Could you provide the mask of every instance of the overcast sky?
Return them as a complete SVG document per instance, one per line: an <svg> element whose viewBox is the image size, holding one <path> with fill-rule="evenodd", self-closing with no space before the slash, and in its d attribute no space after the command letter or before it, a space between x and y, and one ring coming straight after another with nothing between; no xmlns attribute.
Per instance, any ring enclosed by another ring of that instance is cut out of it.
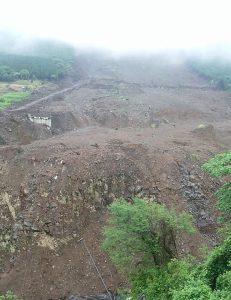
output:
<svg viewBox="0 0 231 300"><path fill-rule="evenodd" d="M142 50L184 49L201 48L213 45L230 44L231 40L231 1L223 0L113 0L0 0L0 7L1 11L0 22L0 30L10 29L36 36L56 37L83 47L93 47L111 49L115 51Z"/></svg>

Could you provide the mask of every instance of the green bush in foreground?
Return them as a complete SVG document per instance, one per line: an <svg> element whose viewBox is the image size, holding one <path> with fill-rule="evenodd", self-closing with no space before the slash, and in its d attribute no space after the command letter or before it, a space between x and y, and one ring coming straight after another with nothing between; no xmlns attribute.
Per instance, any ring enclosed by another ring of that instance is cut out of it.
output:
<svg viewBox="0 0 231 300"><path fill-rule="evenodd" d="M20 298L11 291L8 291L3 295L0 294L0 300L23 300Z"/></svg>
<svg viewBox="0 0 231 300"><path fill-rule="evenodd" d="M209 256L205 265L206 270L206 274L205 276L208 281L208 283L211 287L212 289L216 289L218 286L221 287L221 276L227 272L231 272L231 237L229 237L222 245L214 249L210 256ZM225 278L222 277L224 281Z"/></svg>
<svg viewBox="0 0 231 300"><path fill-rule="evenodd" d="M207 276L210 272L207 261L199 266L192 262L185 260L178 260L176 259L171 261L165 266L146 269L141 269L137 271L130 277L130 281L132 290L131 294L135 300L139 294L144 293L147 300L198 300L196 299L205 300L230 300L231 282L231 271L226 271L225 268L220 268L220 275L218 275L216 282L216 287L213 289L209 283ZM208 260L210 263L211 259L209 255ZM212 250L211 256L212 258L214 254ZM230 256L225 257L230 259Z"/></svg>
<svg viewBox="0 0 231 300"><path fill-rule="evenodd" d="M131 291L130 295L134 300L143 292L147 300L153 300L231 300L231 237L227 238L220 246L215 248L205 259L205 261L199 264L195 259L183 258L179 258L176 251L175 243L176 235L183 231L192 232L193 229L190 218L185 214L177 216L175 212L169 210L164 206L160 204L146 201L141 199L134 199L130 204L123 199L120 199L112 204L109 209L110 213L109 221L104 231L104 238L103 246L110 256L115 264L126 274L130 282Z"/></svg>
<svg viewBox="0 0 231 300"><path fill-rule="evenodd" d="M186 281L190 280L191 276L194 266L190 261L173 259L166 266L158 267L150 267L145 269L141 268L132 274L130 278L132 289L132 295L135 300L139 294L144 293L147 299L155 299L157 300L172 299L173 291L179 289L183 289Z"/></svg>
<svg viewBox="0 0 231 300"><path fill-rule="evenodd" d="M206 300L211 299L212 295L212 292L208 285L201 280L199 279L195 280L197 279L189 281L180 291L179 289L173 292L173 296L172 299L175 300Z"/></svg>
<svg viewBox="0 0 231 300"><path fill-rule="evenodd" d="M230 152L219 154L217 155L202 166L202 169L211 175L215 177L221 177L225 175L231 175L231 151L228 151ZM221 222L230 222L231 220L231 182L226 182L217 192L216 194L218 198L218 207L222 214Z"/></svg>
<svg viewBox="0 0 231 300"><path fill-rule="evenodd" d="M131 295L135 298L143 292L148 300L189 300L231 300L231 253L230 239L228 238L225 242L211 252L203 263L198 265L195 261L173 259L164 266L149 267L137 269L135 271L130 277L130 281L132 289Z"/></svg>
<svg viewBox="0 0 231 300"><path fill-rule="evenodd" d="M116 265L122 270L126 272L130 272L134 269L141 266L163 266L173 258L177 257L176 237L179 232L186 231L192 233L194 230L192 225L191 218L188 214L182 213L178 217L174 211L170 211L163 205L154 202L150 202L137 198L133 200L132 204L122 199L115 202L109 208L111 214L108 225L105 228L104 233L105 239L103 243L103 247L109 254Z"/></svg>

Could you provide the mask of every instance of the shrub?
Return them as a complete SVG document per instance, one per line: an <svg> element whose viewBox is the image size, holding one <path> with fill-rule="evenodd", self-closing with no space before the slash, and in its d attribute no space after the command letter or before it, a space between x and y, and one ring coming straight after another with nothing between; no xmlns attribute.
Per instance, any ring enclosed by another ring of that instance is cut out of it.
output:
<svg viewBox="0 0 231 300"><path fill-rule="evenodd" d="M6 293L1 295L0 293L0 300L23 300L20 298L11 291L7 291Z"/></svg>
<svg viewBox="0 0 231 300"><path fill-rule="evenodd" d="M163 205L154 202L150 202L136 198L131 204L123 199L114 202L109 208L110 214L108 225L104 230L104 238L103 247L109 254L115 264L121 269L129 273L133 269L142 266L159 266L164 265L173 258L177 257L176 236L180 231L194 232L190 216L183 212L178 217L174 211L170 211Z"/></svg>
<svg viewBox="0 0 231 300"><path fill-rule="evenodd" d="M214 289L221 287L221 282L227 277L219 277L221 276L227 272L231 271L231 237L229 237L222 245L214 249L208 258L206 264L205 263L206 269L206 277L211 288ZM231 276L229 275L231 274L227 275L225 276ZM218 282L218 278L220 278L219 280Z"/></svg>
<svg viewBox="0 0 231 300"><path fill-rule="evenodd" d="M185 287L180 290L175 291L174 290L172 299L175 300L210 300L212 295L212 292L208 285L206 285L206 283L199 279L197 280L192 280L188 282L185 286Z"/></svg>
<svg viewBox="0 0 231 300"><path fill-rule="evenodd" d="M231 175L231 151L228 151L230 152L219 154L217 155L202 166L202 169L211 175L215 177L220 177L226 175ZM216 194L218 198L218 205L220 212L221 210L222 216L221 221L226 223L226 221L230 222L231 210L231 182L226 182L217 192Z"/></svg>
<svg viewBox="0 0 231 300"><path fill-rule="evenodd" d="M191 278L194 266L193 264L187 261L182 261L174 259L175 260L170 261L166 266L162 267L158 267L145 269L141 269L134 274L131 278L132 290L132 295L135 299L139 294L144 293L147 299L152 299L161 300L172 299L173 294L173 290L182 289L187 281Z"/></svg>

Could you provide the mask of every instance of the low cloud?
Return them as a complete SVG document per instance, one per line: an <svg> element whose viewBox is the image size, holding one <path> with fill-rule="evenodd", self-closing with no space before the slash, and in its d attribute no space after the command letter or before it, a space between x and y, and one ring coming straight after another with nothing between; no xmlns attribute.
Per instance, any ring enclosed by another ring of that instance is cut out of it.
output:
<svg viewBox="0 0 231 300"><path fill-rule="evenodd" d="M230 2L225 0L203 1L196 0L192 1L178 0L97 0L63 0L57 1L51 0L47 1L43 0L38 1L24 0L18 1L8 0L1 4L0 31L17 32L14 36L18 48L27 44L30 38L52 38L62 40L82 49L96 49L107 50L114 54L139 53L175 52L182 53L192 53L206 57L211 49L215 54L231 56L230 23ZM5 46L0 44L1 49Z"/></svg>

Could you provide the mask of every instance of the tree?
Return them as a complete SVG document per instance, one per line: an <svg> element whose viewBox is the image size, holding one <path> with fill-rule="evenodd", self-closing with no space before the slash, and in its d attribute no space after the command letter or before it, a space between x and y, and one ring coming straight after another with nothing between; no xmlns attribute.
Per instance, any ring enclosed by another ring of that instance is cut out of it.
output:
<svg viewBox="0 0 231 300"><path fill-rule="evenodd" d="M20 79L24 80L28 80L30 77L30 73L27 69L24 69L20 70L19 74L20 72Z"/></svg>
<svg viewBox="0 0 231 300"><path fill-rule="evenodd" d="M231 278L231 238L226 239L220 246L215 248L205 259L205 261L199 264L195 259L177 258L176 243L177 234L181 231L194 232L190 218L187 214L181 214L177 216L175 212L167 209L164 205L136 198L132 202L128 202L123 199L118 200L111 205L109 209L110 213L108 224L104 230L104 238L103 247L109 254L115 264L128 275L131 285L131 292L130 296L135 299L143 292L147 300L186 300L190 299L195 300L230 300Z"/></svg>
<svg viewBox="0 0 231 300"><path fill-rule="evenodd" d="M69 47L65 48L65 46L58 49L56 49L53 44L53 49L49 55L48 52L40 51L41 49L32 53L28 52L27 51L27 55L9 54L0 53L0 69L3 66L8 68L8 71L10 68L10 80L9 77L9 73L5 77L6 72L4 70L4 81L10 81L15 79L11 73L19 73L21 79L28 79L35 75L39 79L52 79L51 76L54 75L58 79L62 78L67 75L68 71L69 73L74 62L74 52L68 50ZM51 44L49 48L52 48ZM0 74L1 77L1 71Z"/></svg>
<svg viewBox="0 0 231 300"><path fill-rule="evenodd" d="M145 268L141 268L137 271L131 276L132 292L132 299L136 299L142 293L144 293L146 299L154 300L165 300L172 299L173 295L173 291L177 290L182 290L187 282L193 278L192 273L195 267L193 263L188 260L180 260L174 259L165 266Z"/></svg>
<svg viewBox="0 0 231 300"><path fill-rule="evenodd" d="M173 292L173 295L172 299L175 300L212 300L212 292L208 285L200 279L195 279L190 281L181 289L179 289Z"/></svg>
<svg viewBox="0 0 231 300"><path fill-rule="evenodd" d="M3 81L13 81L15 79L14 76L14 72L10 67L6 66L0 66L0 80Z"/></svg>
<svg viewBox="0 0 231 300"><path fill-rule="evenodd" d="M145 267L166 265L169 261L177 256L176 237L179 232L184 231L192 233L194 230L192 225L191 218L188 214L184 213L177 216L175 212L167 209L164 205L136 198L130 203L122 199L118 200L111 204L109 209L110 215L108 224L104 230L104 238L103 247L109 254L115 264L122 270L128 273L141 266Z"/></svg>
<svg viewBox="0 0 231 300"><path fill-rule="evenodd" d="M202 169L211 175L215 177L220 177L228 175L231 175L231 151L228 151L230 152L219 154L217 155L202 166ZM218 207L220 210L222 214L222 216L221 220L224 222L228 221L230 224L231 218L231 183L227 178L227 182L218 190L216 194L218 198Z"/></svg>
<svg viewBox="0 0 231 300"><path fill-rule="evenodd" d="M206 273L205 275L207 279L208 283L211 287L212 289L216 289L221 285L220 280L221 282L221 277L219 276L223 276L226 272L230 272L231 270L231 237L229 237L218 247L216 247L208 257L206 262L205 265L206 269Z"/></svg>

